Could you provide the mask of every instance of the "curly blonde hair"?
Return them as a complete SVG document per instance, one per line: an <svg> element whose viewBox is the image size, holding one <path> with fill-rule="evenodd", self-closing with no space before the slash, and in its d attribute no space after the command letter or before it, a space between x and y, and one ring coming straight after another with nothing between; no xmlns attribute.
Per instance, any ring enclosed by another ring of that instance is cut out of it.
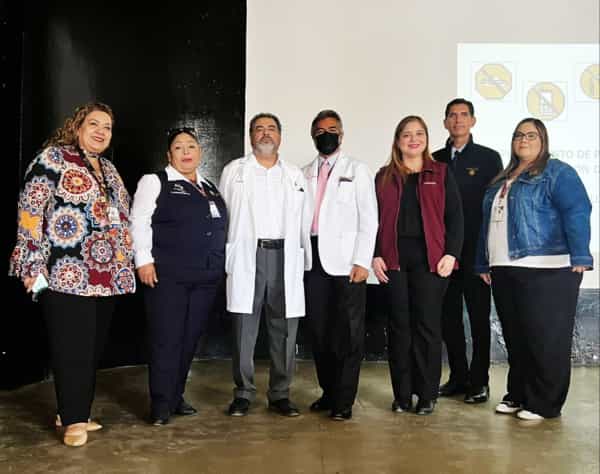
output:
<svg viewBox="0 0 600 474"><path fill-rule="evenodd" d="M98 102L91 102L76 108L71 116L66 119L62 127L56 129L54 133L44 142L43 147L54 146L78 145L78 131L87 116L94 111L101 111L106 113L110 116L112 124L114 125L114 115L112 109L106 104Z"/></svg>

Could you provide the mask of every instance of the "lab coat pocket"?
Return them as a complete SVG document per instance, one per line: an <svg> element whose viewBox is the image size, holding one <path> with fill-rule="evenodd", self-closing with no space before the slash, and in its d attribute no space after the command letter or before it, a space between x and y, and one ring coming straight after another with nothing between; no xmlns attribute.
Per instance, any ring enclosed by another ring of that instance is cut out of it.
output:
<svg viewBox="0 0 600 474"><path fill-rule="evenodd" d="M346 203L351 201L354 195L354 183L351 181L339 181L338 185L337 194L337 201L342 203Z"/></svg>

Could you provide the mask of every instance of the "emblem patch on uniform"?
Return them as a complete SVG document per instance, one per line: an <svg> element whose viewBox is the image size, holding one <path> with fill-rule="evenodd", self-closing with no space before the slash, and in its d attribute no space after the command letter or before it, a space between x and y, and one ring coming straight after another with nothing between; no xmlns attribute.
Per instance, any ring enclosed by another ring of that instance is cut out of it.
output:
<svg viewBox="0 0 600 474"><path fill-rule="evenodd" d="M172 189L170 193L172 194L185 195L190 195L190 193L186 191L182 184L176 183L174 183Z"/></svg>

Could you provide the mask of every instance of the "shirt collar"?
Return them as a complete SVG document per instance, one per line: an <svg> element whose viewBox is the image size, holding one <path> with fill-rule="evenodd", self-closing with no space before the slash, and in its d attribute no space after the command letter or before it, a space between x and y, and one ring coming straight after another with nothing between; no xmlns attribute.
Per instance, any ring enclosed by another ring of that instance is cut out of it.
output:
<svg viewBox="0 0 600 474"><path fill-rule="evenodd" d="M169 181L182 180L187 181L193 184L189 179L184 176L171 165L169 164L165 169ZM196 183L207 182L207 181L201 174L197 168L196 170Z"/></svg>
<svg viewBox="0 0 600 474"><path fill-rule="evenodd" d="M277 167L281 167L282 165L279 155L277 160L272 168L266 168L259 163L254 153L252 153L251 156L251 163L256 167L259 169L264 170L268 170Z"/></svg>
<svg viewBox="0 0 600 474"><path fill-rule="evenodd" d="M327 158L327 161L330 167L330 169L334 167L335 164L341 153L341 147L340 147L337 152ZM325 158L319 154L318 159L318 167L320 168L323 163L325 160Z"/></svg>
<svg viewBox="0 0 600 474"><path fill-rule="evenodd" d="M450 155L452 159L454 158L454 154L458 151L460 153L462 153L466 147L473 143L473 136L471 133L468 140L462 147L458 148L454 147L452 143L452 139L453 138L449 137L446 143L446 146L450 148Z"/></svg>

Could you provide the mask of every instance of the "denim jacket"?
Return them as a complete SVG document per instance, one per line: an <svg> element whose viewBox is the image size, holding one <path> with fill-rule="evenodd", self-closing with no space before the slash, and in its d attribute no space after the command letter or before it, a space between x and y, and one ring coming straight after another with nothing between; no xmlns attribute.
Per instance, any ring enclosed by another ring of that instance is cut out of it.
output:
<svg viewBox="0 0 600 474"><path fill-rule="evenodd" d="M593 262L589 248L591 231L590 226L591 203L583 184L574 168L558 159L550 159L542 173L533 176L523 172L511 186L508 195L508 219L507 223L509 258L514 259L530 256L569 254L572 267L581 265L592 268ZM500 180L487 189L483 202L483 217L474 269L476 273L489 273L488 246L488 233L493 202L498 191L506 180Z"/></svg>

